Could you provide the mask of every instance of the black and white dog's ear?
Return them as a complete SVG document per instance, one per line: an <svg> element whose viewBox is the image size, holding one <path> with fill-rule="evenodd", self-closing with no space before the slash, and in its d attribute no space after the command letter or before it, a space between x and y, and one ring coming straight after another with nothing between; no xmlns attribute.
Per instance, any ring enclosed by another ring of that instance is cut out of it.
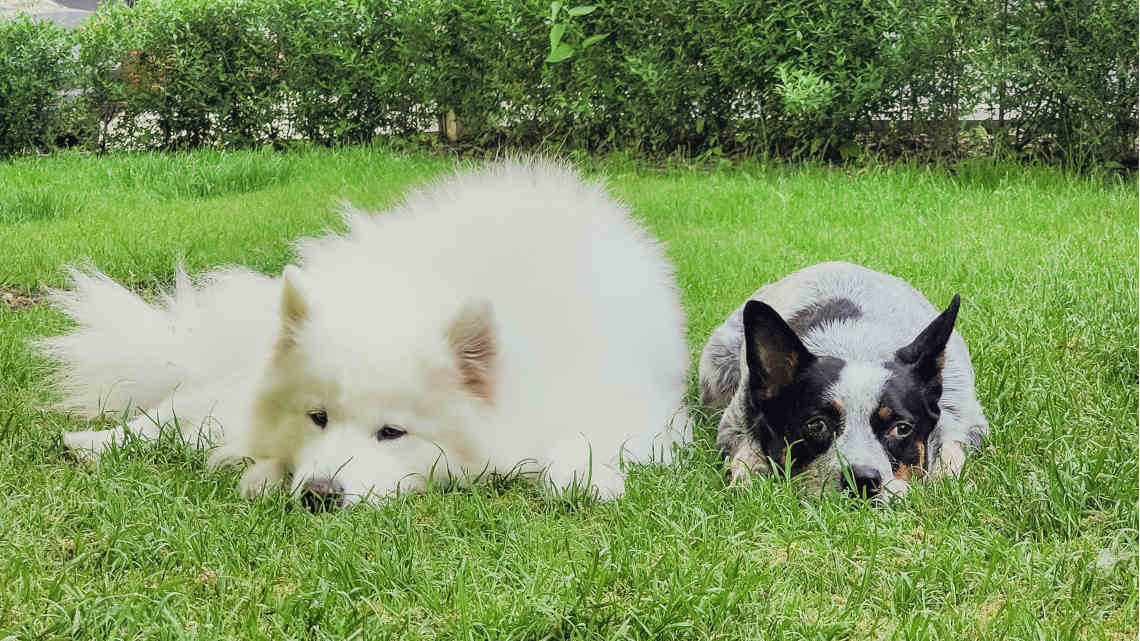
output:
<svg viewBox="0 0 1140 641"><path fill-rule="evenodd" d="M929 382L935 380L941 373L945 360L945 349L953 330L960 304L960 296L955 294L949 306L924 329L914 341L896 352L896 357L901 363L912 367L918 379Z"/></svg>
<svg viewBox="0 0 1140 641"><path fill-rule="evenodd" d="M771 399L779 394L780 389L792 383L800 372L812 364L815 358L806 348L791 328L771 306L759 301L751 300L746 303L743 314L746 360L749 373L749 386L754 397L761 399Z"/></svg>

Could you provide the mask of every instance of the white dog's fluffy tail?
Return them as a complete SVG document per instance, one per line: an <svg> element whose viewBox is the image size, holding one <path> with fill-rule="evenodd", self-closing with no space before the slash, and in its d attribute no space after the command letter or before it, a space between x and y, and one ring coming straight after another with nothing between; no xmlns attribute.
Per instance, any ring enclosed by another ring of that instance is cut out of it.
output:
<svg viewBox="0 0 1140 641"><path fill-rule="evenodd" d="M268 316L276 313L272 279L246 270L234 269L212 273L197 289L182 269L177 269L174 291L161 294L154 305L100 272L72 270L73 289L52 291L51 300L78 325L68 334L40 339L32 343L43 354L60 365L51 383L60 396L56 408L92 417L106 411L120 411L130 408L148 409L157 406L179 386L218 375L248 352L248 346L226 344L236 333L224 330L226 323L234 324L235 317ZM228 348L230 358L216 358ZM215 356L202 358L207 351Z"/></svg>

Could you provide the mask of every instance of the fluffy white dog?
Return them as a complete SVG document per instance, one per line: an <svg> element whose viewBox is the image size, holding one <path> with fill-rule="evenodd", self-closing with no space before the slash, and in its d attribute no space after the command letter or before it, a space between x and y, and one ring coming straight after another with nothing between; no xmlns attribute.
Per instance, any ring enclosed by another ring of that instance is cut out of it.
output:
<svg viewBox="0 0 1140 641"><path fill-rule="evenodd" d="M213 462L250 461L240 485L247 497L292 476L292 491L337 504L423 487L430 473L464 479L487 472L539 474L556 487L588 482L609 498L625 491L621 460L667 460L674 444L688 439L689 421L682 405L688 363L683 316L671 269L659 244L598 185L586 183L564 167L538 162L507 162L457 176L411 195L393 211L378 215L348 212L348 232L300 242L300 267L290 266L276 279L235 267L213 272L196 284L180 272L174 290L153 305L99 273L74 273L74 290L55 292L55 301L78 325L72 333L39 341L42 350L61 364L55 383L62 397L59 407L93 417L105 411L134 413L126 428L142 440L156 437L162 424L174 421L190 441L203 434L214 444ZM120 429L65 434L66 446L96 455L125 436Z"/></svg>

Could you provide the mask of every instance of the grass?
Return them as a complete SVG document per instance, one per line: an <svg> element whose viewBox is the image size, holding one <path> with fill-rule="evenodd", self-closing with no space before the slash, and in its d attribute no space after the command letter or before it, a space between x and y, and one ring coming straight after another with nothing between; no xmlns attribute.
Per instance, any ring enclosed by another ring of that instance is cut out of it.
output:
<svg viewBox="0 0 1140 641"><path fill-rule="evenodd" d="M807 497L777 478L730 490L711 446L715 416L707 416L678 465L636 470L621 501L551 500L522 482L488 483L468 490L399 497L378 508L311 514L283 495L250 502L238 499L236 471L207 471L203 454L166 441L151 449L127 447L96 465L75 463L60 449L60 431L79 427L72 418L41 410L47 366L26 350L25 339L66 329L60 315L40 304L0 310L0 639L670 638L675 639L1135 639L1137 635L1137 186L1076 177L1038 168L971 166L955 175L916 167L653 169L626 162L589 163L663 240L679 270L694 355L716 323L760 284L818 260L846 259L903 276L942 306L958 291L964 300L959 326L974 354L980 393L994 436L959 481L922 486L899 505L877 510L836 496ZM405 187L449 169L446 159L355 149L295 154L59 156L0 164L0 213L0 238L0 291L28 292L65 282L61 265L89 260L118 278L144 287L168 281L179 258L193 271L232 261L273 273L288 261L288 240L336 224L331 204L341 197L373 209L393 202Z"/></svg>

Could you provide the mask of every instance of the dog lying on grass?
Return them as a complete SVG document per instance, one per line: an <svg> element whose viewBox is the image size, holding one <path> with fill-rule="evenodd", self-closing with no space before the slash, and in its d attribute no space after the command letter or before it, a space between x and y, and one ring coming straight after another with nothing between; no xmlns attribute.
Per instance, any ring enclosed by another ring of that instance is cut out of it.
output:
<svg viewBox="0 0 1140 641"><path fill-rule="evenodd" d="M74 273L74 290L55 292L54 302L78 324L71 333L39 341L40 349L58 362L59 407L91 417L107 412L128 412L130 433L151 440L172 420L191 443L204 434L215 446L213 462L249 461L239 485L247 497L290 478L292 491L324 503L342 504L424 487L428 474L462 479L488 472L540 474L553 486L590 485L609 498L625 491L619 460L669 459L672 445L688 439L689 422L682 404L688 364L683 315L671 268L659 244L599 187L554 164L509 162L459 175L411 195L393 211L375 216L349 212L346 232L300 242L300 262L275 279L236 267L213 272L196 285L180 272L174 290L152 305L100 273ZM66 446L96 456L125 435L122 428L65 434Z"/></svg>
<svg viewBox="0 0 1140 641"><path fill-rule="evenodd" d="M967 346L954 327L960 301L957 295L941 315L918 291L899 278L847 263L826 263L805 268L760 289L713 332L701 355L699 374L702 405L723 410L716 443L728 461L732 482L747 482L751 473L798 475L809 490L843 489L884 500L905 493L916 476L958 475L967 449L978 446L990 431L974 390L974 376Z"/></svg>

